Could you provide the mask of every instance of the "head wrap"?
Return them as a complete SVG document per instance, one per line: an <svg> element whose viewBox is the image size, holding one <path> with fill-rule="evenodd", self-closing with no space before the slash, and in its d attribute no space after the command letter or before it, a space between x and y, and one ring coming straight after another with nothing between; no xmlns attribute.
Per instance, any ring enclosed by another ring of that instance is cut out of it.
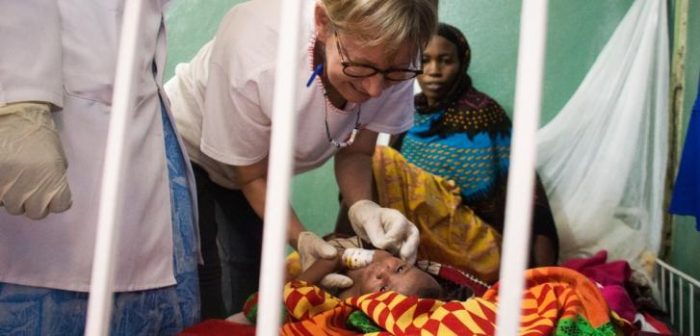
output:
<svg viewBox="0 0 700 336"><path fill-rule="evenodd" d="M442 117L434 122L429 131L423 135L428 136L438 134L442 136L458 132L466 132L470 138L477 134L486 130L492 138L499 134L509 137L511 125L510 120L498 103L488 96L473 88L471 79L467 72L471 61L471 49L466 38L458 28L445 23L440 23L436 34L446 39L455 46L460 64L459 70L447 94L435 104L428 106L426 96L418 93L415 100L417 112L421 114L443 113Z"/></svg>

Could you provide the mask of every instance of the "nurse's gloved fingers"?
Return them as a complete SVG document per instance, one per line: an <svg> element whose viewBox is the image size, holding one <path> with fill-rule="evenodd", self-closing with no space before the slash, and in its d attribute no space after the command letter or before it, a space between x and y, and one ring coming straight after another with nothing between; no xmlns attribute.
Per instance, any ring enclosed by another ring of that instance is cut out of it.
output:
<svg viewBox="0 0 700 336"><path fill-rule="evenodd" d="M48 204L48 211L54 213L62 212L68 210L72 205L72 196L71 191L67 182L66 176L64 175L60 183L60 187L58 188Z"/></svg>
<svg viewBox="0 0 700 336"><path fill-rule="evenodd" d="M33 195L30 199L36 199L36 201L30 202L28 201L25 209L28 217L34 219L40 219L46 217L50 213L59 213L68 210L72 205L72 195L68 184L66 174L60 177L53 187L53 191L47 194L43 194L38 192Z"/></svg>
<svg viewBox="0 0 700 336"><path fill-rule="evenodd" d="M313 264L317 259L327 259L334 258L338 253L337 249L319 237L315 233L308 231L304 231L299 234L297 244L297 250L300 256L302 266L302 270L305 270Z"/></svg>
<svg viewBox="0 0 700 336"><path fill-rule="evenodd" d="M25 213L28 218L37 219L45 217L50 210L63 211L70 206L70 192L67 188L66 172L67 162L53 118L50 103L22 102L0 107L0 173L0 191L4 192L0 197L9 213L19 215ZM51 204L56 196L57 204Z"/></svg>
<svg viewBox="0 0 700 336"><path fill-rule="evenodd" d="M72 203L70 190L67 183L66 174L59 176L52 176L50 175L45 178L37 189L33 190L24 203L25 216L35 220L44 218L51 212L59 212L64 211L69 208Z"/></svg>
<svg viewBox="0 0 700 336"><path fill-rule="evenodd" d="M28 218L36 220L44 218L48 213L48 208L47 199L36 193L34 193L24 202L24 206L25 214Z"/></svg>
<svg viewBox="0 0 700 336"><path fill-rule="evenodd" d="M388 208L381 208L381 216L380 216L382 223L381 227L385 230L382 237L377 242L376 247L390 251L393 254L398 254L401 248L409 237L411 230L414 226L402 213L397 210Z"/></svg>
<svg viewBox="0 0 700 336"><path fill-rule="evenodd" d="M7 212L13 215L20 215L24 214L25 210L24 205L24 201L18 198L7 198L3 200L4 206Z"/></svg>
<svg viewBox="0 0 700 336"><path fill-rule="evenodd" d="M353 284L353 280L347 276L335 273L332 273L325 276L321 281L321 285L328 288L350 288Z"/></svg>
<svg viewBox="0 0 700 336"><path fill-rule="evenodd" d="M401 258L406 261L410 264L414 264L416 260L417 252L420 240L420 235L418 230L413 224L408 230L406 238L400 249L399 253Z"/></svg>

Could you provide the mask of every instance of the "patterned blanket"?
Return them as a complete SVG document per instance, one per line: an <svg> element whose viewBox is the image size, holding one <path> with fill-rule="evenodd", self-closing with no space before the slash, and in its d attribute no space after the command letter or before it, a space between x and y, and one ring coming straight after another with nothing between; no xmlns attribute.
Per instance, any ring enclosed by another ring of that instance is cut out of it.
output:
<svg viewBox="0 0 700 336"><path fill-rule="evenodd" d="M300 281L291 281L285 287L284 294L289 322L284 324L281 331L282 335L355 335L359 334L380 335L495 335L496 316L498 304L498 285L493 286L483 296L463 301L443 301L404 296L394 292L373 293L345 300L337 299L319 288ZM526 284L521 321L522 325L519 335L617 335L620 331L610 318L608 306L596 286L584 276L573 270L555 267L533 269L526 272Z"/></svg>

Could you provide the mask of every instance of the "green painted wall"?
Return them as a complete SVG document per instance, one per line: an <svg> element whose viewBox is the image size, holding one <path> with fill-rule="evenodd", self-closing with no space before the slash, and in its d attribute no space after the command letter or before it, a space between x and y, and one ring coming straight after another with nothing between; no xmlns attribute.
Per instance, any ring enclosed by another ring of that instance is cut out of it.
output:
<svg viewBox="0 0 700 336"><path fill-rule="evenodd" d="M168 42L168 60L165 75L166 80L173 76L175 65L181 62L187 62L194 56L201 46L211 39L216 32L220 21L229 9L236 4L243 2L245 0L172 0L166 15L167 34Z"/></svg>
<svg viewBox="0 0 700 336"><path fill-rule="evenodd" d="M542 123L550 121L568 100L578 86L619 22L633 1L629 0L614 1L602 0L588 1L559 0L550 1L543 100ZM441 19L460 28L468 38L472 51L472 61L470 72L476 86L499 101L511 115L513 110L520 17L520 2L509 0L440 1L440 11Z"/></svg>
<svg viewBox="0 0 700 336"><path fill-rule="evenodd" d="M567 101L578 86L619 22L634 0L557 0L550 1L548 41L544 89L542 123L551 120ZM506 0L441 0L440 13L442 20L457 26L465 32L471 44L473 55L470 71L476 87L489 94L502 104L507 111L512 114L513 105L519 24L520 1ZM186 61L213 35L221 18L232 5L242 2L241 0L174 0L167 19L169 31L169 62L166 74L170 76L175 63ZM337 211L337 193L332 170L332 162L315 171L296 177L293 186L293 204L303 222L310 228L320 233L330 232L334 224ZM700 271L695 256L700 255L700 235L695 232L693 222L685 218L678 218L675 225L674 243L672 259L680 268L700 278ZM686 100L686 123L696 90L698 74L700 67L700 4L691 0L691 7Z"/></svg>

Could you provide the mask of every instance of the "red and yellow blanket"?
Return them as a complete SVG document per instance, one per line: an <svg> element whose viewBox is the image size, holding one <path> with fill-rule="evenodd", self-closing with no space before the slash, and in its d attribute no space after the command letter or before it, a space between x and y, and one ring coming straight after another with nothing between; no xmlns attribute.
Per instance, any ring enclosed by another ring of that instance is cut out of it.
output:
<svg viewBox="0 0 700 336"><path fill-rule="evenodd" d="M496 315L498 303L498 286L491 287L482 297L461 301L442 302L438 300L407 297L394 292L374 293L341 301L317 287L298 281L287 283L284 292L285 302L291 322L284 324L281 331L282 335L358 335L370 330L379 330L368 334L380 335L495 335ZM584 276L570 269L552 267L533 269L526 272L526 284L521 321L520 335L617 335L618 331L610 318L608 307L596 286ZM359 310L372 326L368 329L355 319Z"/></svg>

